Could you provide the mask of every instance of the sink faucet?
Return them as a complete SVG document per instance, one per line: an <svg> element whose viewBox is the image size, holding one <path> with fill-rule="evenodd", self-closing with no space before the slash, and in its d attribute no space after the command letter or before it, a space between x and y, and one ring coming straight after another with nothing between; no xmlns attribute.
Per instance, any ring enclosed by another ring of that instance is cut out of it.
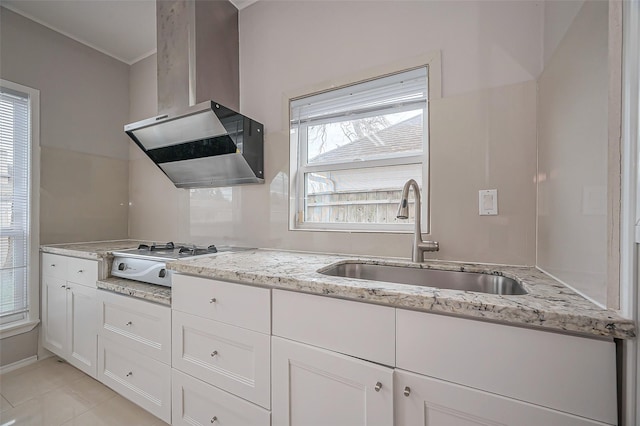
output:
<svg viewBox="0 0 640 426"><path fill-rule="evenodd" d="M433 252L439 250L439 243L435 241L422 241L421 224L421 205L420 190L418 184L414 179L410 179L405 184L402 191L400 204L398 209L397 218L400 219L408 219L409 215L408 208L408 197L409 189L413 186L415 197L415 226L412 250L412 262L424 262L424 252Z"/></svg>

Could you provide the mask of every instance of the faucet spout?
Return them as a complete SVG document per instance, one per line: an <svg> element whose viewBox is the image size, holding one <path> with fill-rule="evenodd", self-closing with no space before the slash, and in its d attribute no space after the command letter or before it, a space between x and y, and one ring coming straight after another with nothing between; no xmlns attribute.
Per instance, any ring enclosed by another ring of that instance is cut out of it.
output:
<svg viewBox="0 0 640 426"><path fill-rule="evenodd" d="M397 218L402 219L408 219L409 215L408 210L408 198L409 190L413 187L415 199L415 221L414 235L412 249L412 262L424 262L424 252L433 252L439 250L439 243L435 241L426 241L422 240L421 225L421 203L420 190L418 184L414 179L410 179L404 184L402 191L400 204L398 209Z"/></svg>

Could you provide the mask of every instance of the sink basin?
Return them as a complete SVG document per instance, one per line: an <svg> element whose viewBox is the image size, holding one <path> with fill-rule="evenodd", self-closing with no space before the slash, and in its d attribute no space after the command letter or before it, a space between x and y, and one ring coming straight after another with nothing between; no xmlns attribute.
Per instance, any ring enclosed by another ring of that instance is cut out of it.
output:
<svg viewBox="0 0 640 426"><path fill-rule="evenodd" d="M502 276L479 273L425 269L409 267L369 264L353 262L334 265L318 272L325 275L395 283L446 289L460 290L502 295L522 295L527 293L521 284L513 279Z"/></svg>

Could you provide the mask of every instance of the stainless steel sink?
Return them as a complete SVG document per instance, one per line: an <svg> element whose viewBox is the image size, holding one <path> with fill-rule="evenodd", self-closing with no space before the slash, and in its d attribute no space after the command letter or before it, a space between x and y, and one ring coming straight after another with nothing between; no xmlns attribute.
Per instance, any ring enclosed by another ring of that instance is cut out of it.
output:
<svg viewBox="0 0 640 426"><path fill-rule="evenodd" d="M523 286L515 280L502 276L479 273L425 269L409 267L369 264L353 262L334 265L318 272L325 275L395 283L438 288L460 290L502 295L522 295L527 293Z"/></svg>

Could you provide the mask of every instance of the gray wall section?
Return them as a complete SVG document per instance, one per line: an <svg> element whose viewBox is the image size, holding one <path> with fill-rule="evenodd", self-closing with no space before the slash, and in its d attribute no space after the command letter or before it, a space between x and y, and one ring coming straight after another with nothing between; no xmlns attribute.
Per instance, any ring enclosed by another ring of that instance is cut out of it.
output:
<svg viewBox="0 0 640 426"><path fill-rule="evenodd" d="M41 145L90 154L128 160L128 139L122 129L128 121L129 66L121 62L4 8L0 12L1 23L0 28L0 74L2 78L40 90L41 114Z"/></svg>
<svg viewBox="0 0 640 426"><path fill-rule="evenodd" d="M129 119L129 66L4 8L0 8L0 78L40 90L40 143L41 147L40 228L40 244L122 238L128 237L128 167L129 141L122 129ZM30 332L0 341L0 365L6 365L37 354L38 328Z"/></svg>
<svg viewBox="0 0 640 426"><path fill-rule="evenodd" d="M129 120L129 66L123 63L6 9L0 7L0 76L5 79L40 90L40 143L41 147L40 244L122 238L128 236L128 169L129 141L122 128Z"/></svg>
<svg viewBox="0 0 640 426"><path fill-rule="evenodd" d="M0 366L5 366L31 357L37 354L38 346L38 337L39 327L28 332L0 340Z"/></svg>

